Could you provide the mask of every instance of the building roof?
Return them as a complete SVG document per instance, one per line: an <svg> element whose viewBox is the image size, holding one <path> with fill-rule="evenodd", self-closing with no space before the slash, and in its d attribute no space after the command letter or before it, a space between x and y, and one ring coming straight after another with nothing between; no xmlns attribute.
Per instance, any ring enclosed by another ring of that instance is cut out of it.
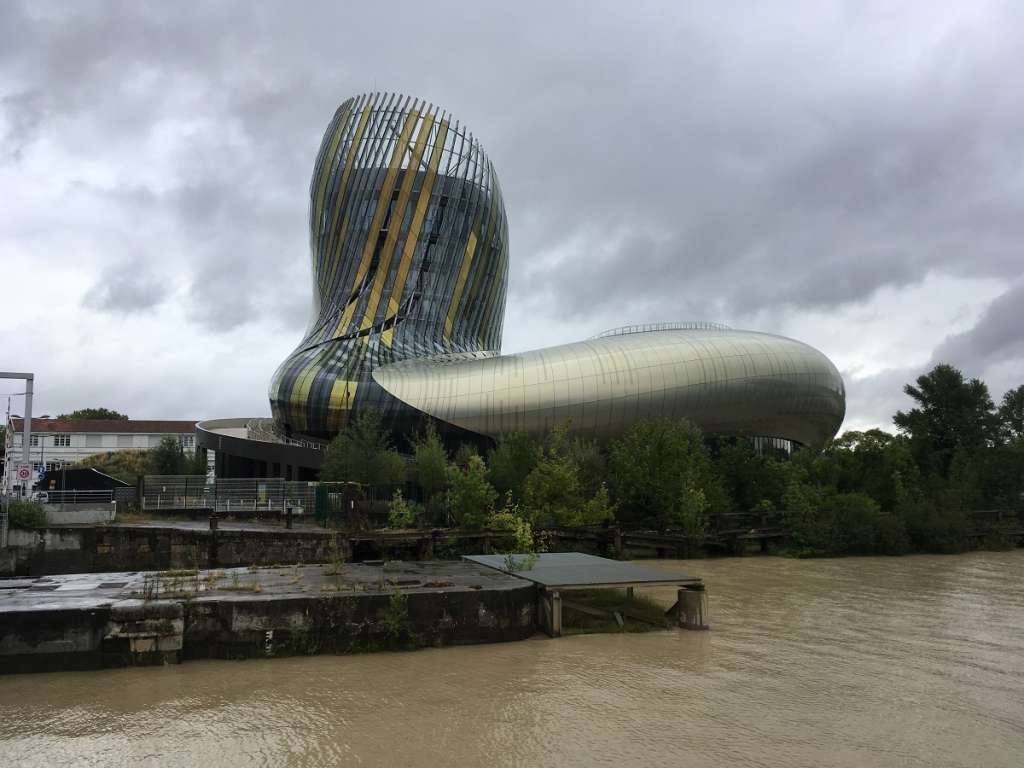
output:
<svg viewBox="0 0 1024 768"><path fill-rule="evenodd" d="M196 421L186 420L63 420L44 418L32 418L32 433L39 433L153 433L182 434L194 432ZM24 418L12 416L11 421L15 431L20 433L23 428Z"/></svg>

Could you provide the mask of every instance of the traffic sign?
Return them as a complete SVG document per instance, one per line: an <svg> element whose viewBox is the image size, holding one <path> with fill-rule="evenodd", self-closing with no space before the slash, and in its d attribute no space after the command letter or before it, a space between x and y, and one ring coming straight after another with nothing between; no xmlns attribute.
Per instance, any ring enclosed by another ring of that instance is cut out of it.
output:
<svg viewBox="0 0 1024 768"><path fill-rule="evenodd" d="M32 467L28 464L19 464L16 472L18 480L24 482L29 481L32 476Z"/></svg>

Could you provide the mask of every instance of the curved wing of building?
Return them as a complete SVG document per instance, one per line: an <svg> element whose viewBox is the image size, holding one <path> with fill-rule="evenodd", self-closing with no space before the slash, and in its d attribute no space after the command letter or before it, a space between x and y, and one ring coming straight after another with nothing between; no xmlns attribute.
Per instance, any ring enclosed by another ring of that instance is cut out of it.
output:
<svg viewBox="0 0 1024 768"><path fill-rule="evenodd" d="M432 418L457 435L463 430L490 438L516 429L539 434L568 419L574 432L601 438L616 436L641 418L686 417L709 433L776 438L819 447L837 432L846 410L842 378L821 352L790 339L707 324L631 328L574 344L500 357L509 258L506 214L495 170L475 138L448 113L422 101L392 94L370 94L344 101L329 124L316 159L310 187L310 237L314 307L305 337L275 372L269 389L275 427L289 439L332 438L353 413L368 407L379 411L396 432Z"/></svg>
<svg viewBox="0 0 1024 768"><path fill-rule="evenodd" d="M775 437L818 448L835 435L845 415L845 396L842 378L832 363L820 352L796 340L755 332L709 329L651 331L608 336L536 351L493 357L425 359L393 364L373 372L376 381L397 398L434 417L474 433L494 437L517 430L539 435L569 419L570 431L601 439L620 435L641 418L685 417L710 434Z"/></svg>

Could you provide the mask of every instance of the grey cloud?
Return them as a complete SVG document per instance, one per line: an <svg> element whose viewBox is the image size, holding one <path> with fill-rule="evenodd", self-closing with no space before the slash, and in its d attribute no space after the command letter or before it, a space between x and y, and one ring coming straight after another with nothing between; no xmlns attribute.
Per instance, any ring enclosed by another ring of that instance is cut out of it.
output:
<svg viewBox="0 0 1024 768"><path fill-rule="evenodd" d="M863 428L868 425L877 425L891 432L896 432L892 420L897 411L913 407L913 401L902 391L905 385L912 382L925 371L913 368L900 367L885 370L873 375L857 379L850 370L842 372L847 388L847 422L843 428Z"/></svg>
<svg viewBox="0 0 1024 768"><path fill-rule="evenodd" d="M1006 389L1024 384L1024 378L1016 379L998 375L997 366L1005 361L1024 360L1024 281L1019 281L990 304L975 324L969 330L949 336L934 350L928 363L919 369L912 367L896 367L859 379L854 371L847 371L843 374L847 384L848 412L856 415L857 421L880 424L891 430L891 417L897 410L912 407L913 403L902 391L903 386L941 363L947 363L961 369L967 378L980 378L987 383L996 402Z"/></svg>
<svg viewBox="0 0 1024 768"><path fill-rule="evenodd" d="M962 368L972 376L980 375L975 371L983 371L994 364L1010 359L1024 357L1024 280L1020 280L992 302L978 321L970 330L949 337L933 352L933 363L948 362Z"/></svg>
<svg viewBox="0 0 1024 768"><path fill-rule="evenodd" d="M28 90L14 93L0 97L0 145L4 146L8 160L17 161L21 159L25 148L36 137L47 112L47 106L44 95L37 90Z"/></svg>
<svg viewBox="0 0 1024 768"><path fill-rule="evenodd" d="M85 294L82 301L83 305L91 309L115 313L128 314L149 311L161 304L170 294L172 288L165 279L146 273L137 262L106 269L100 277Z"/></svg>
<svg viewBox="0 0 1024 768"><path fill-rule="evenodd" d="M512 262L509 301L556 324L611 326L632 322L701 318L730 322L811 310L841 313L882 290L915 284L928 273L1018 281L1024 273L1018 246L1024 239L1024 189L1020 184L1019 136L1024 135L1024 92L1011 83L1024 68L1024 11L1017 3L973 3L970 12L931 4L879 10L871 4L820 3L779 7L660 3L630 8L614 3L478 5L442 2L401 7L307 2L301 14L283 5L233 2L188 6L126 1L100 4L9 2L0 21L0 97L5 145L23 157L48 147L89 167L129 160L130 172L99 172L103 182L64 180L60 205L46 211L54 230L94 238L114 265L138 260L138 273L173 275L199 335L229 331L261 319L300 335L309 301L307 213L309 176L323 129L342 98L369 89L401 90L438 102L472 127L498 168L510 216ZM123 312L147 287L144 282L114 290L101 279L89 292L88 306ZM948 340L944 348L967 359L968 340ZM1008 343L980 363L1024 352ZM74 263L72 254L55 253L54 269Z"/></svg>

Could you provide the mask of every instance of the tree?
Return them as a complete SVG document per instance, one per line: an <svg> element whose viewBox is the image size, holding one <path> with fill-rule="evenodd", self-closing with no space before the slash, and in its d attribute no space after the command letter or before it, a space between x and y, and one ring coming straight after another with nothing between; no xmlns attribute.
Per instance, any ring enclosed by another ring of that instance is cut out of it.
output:
<svg viewBox="0 0 1024 768"><path fill-rule="evenodd" d="M663 418L637 423L619 440L612 445L609 463L613 494L625 520L652 524L662 528L672 525L684 525L691 528L700 527L713 507L708 499L721 495L713 488L717 483L699 430L687 421ZM700 502L700 493L704 494L704 501Z"/></svg>
<svg viewBox="0 0 1024 768"><path fill-rule="evenodd" d="M148 474L159 475L186 475L188 462L180 441L177 437L167 435L162 438L158 446L148 452L147 463Z"/></svg>
<svg viewBox="0 0 1024 768"><path fill-rule="evenodd" d="M831 553L843 555L866 554L896 554L906 550L906 536L902 521L887 513L883 512L871 497L863 493L841 493L834 495L825 502L830 518L829 546Z"/></svg>
<svg viewBox="0 0 1024 768"><path fill-rule="evenodd" d="M781 508L782 497L792 477L793 467L788 460L782 460L775 457L759 454L748 440L738 439L733 442L721 446L714 464L716 474L735 509L746 511Z"/></svg>
<svg viewBox="0 0 1024 768"><path fill-rule="evenodd" d="M838 490L845 493L862 492L867 493L885 510L893 510L898 504L900 491L915 490L919 484L919 471L912 454L909 440L904 436L897 436L878 429L874 429L863 432L849 431L833 442L827 454L835 460L838 468L835 485ZM897 475L901 486L897 487Z"/></svg>
<svg viewBox="0 0 1024 768"><path fill-rule="evenodd" d="M523 497L528 514L536 526L575 525L583 500L580 491L579 482L575 467L567 457L546 451L524 482Z"/></svg>
<svg viewBox="0 0 1024 768"><path fill-rule="evenodd" d="M360 483L370 487L371 499L375 489L394 486L405 478L405 460L392 449L389 435L385 429L380 414L373 410L360 411L356 419L349 421L327 447L320 475L322 481L343 481Z"/></svg>
<svg viewBox="0 0 1024 768"><path fill-rule="evenodd" d="M554 428L548 436L535 466L523 483L523 498L526 513L537 526L575 526L600 524L613 516L613 509L606 486L601 481L591 490L583 485L578 457L587 454L587 448L579 450L575 442L568 438L568 422Z"/></svg>
<svg viewBox="0 0 1024 768"><path fill-rule="evenodd" d="M451 510L457 525L467 528L481 528L490 514L498 494L487 480L485 462L477 455L470 455L467 460L465 468L455 464L448 467L448 479L451 501Z"/></svg>
<svg viewBox="0 0 1024 768"><path fill-rule="evenodd" d="M596 496L607 480L607 458L598 445L596 441L579 438L575 438L568 445L568 455L576 466L582 493L589 498Z"/></svg>
<svg viewBox="0 0 1024 768"><path fill-rule="evenodd" d="M489 469L488 474L489 481L502 494L511 493L514 500L521 500L524 481L537 464L541 451L540 446L526 432L515 432L499 436L496 447L490 451L488 458Z"/></svg>
<svg viewBox="0 0 1024 768"><path fill-rule="evenodd" d="M116 411L101 407L85 408L76 410L68 414L61 414L57 416L57 420L111 420L128 421L129 417Z"/></svg>
<svg viewBox="0 0 1024 768"><path fill-rule="evenodd" d="M431 503L445 488L447 484L447 476L448 456L434 426L430 423L423 434L414 441L413 450L413 465L417 484L421 489L423 502L429 507Z"/></svg>
<svg viewBox="0 0 1024 768"><path fill-rule="evenodd" d="M463 468L467 467L471 457L475 456L479 456L479 452L476 446L466 443L462 443L457 448L454 455L453 460L456 465Z"/></svg>
<svg viewBox="0 0 1024 768"><path fill-rule="evenodd" d="M919 467L925 472L946 478L955 453L961 449L972 452L991 444L998 436L998 422L987 386L978 379L965 380L961 371L948 364L939 364L930 372L917 378L916 385L907 384L903 390L919 405L908 412L900 411L892 419L900 431L909 437L912 451Z"/></svg>
<svg viewBox="0 0 1024 768"><path fill-rule="evenodd" d="M1024 443L1024 384L1005 393L998 411L998 416L1003 439L1012 443Z"/></svg>

